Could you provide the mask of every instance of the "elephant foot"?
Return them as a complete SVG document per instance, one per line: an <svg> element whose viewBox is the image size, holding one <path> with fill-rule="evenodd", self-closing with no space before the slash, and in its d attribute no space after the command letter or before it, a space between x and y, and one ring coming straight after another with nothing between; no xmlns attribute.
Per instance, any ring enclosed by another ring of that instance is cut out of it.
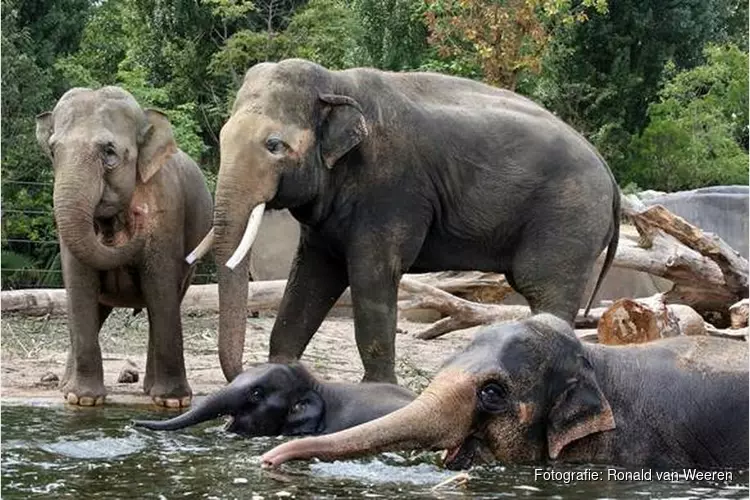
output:
<svg viewBox="0 0 750 500"><path fill-rule="evenodd" d="M74 378L62 386L62 391L65 399L68 404L80 406L98 406L104 403L106 394L106 390L101 382L98 383L94 382L87 383Z"/></svg>
<svg viewBox="0 0 750 500"><path fill-rule="evenodd" d="M159 406L169 408L177 408L190 407L192 400L192 393L186 380L173 382L164 383L154 382L147 390L144 383L144 389L151 397L154 403Z"/></svg>
<svg viewBox="0 0 750 500"><path fill-rule="evenodd" d="M380 372L372 373L366 371L362 379L362 382L370 382L389 383L397 385L398 383L396 376L394 372L386 373L378 373Z"/></svg>
<svg viewBox="0 0 750 500"><path fill-rule="evenodd" d="M152 396L153 403L159 406L169 408L182 408L191 406L192 396L188 396L181 398L164 398L156 396Z"/></svg>

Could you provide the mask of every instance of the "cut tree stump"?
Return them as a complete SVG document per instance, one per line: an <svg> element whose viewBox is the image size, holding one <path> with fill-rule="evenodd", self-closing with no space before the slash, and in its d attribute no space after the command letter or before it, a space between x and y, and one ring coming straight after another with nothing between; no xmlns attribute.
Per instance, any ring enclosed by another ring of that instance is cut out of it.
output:
<svg viewBox="0 0 750 500"><path fill-rule="evenodd" d="M602 344L615 345L642 343L662 338L680 335L704 335L708 334L705 322L697 312L688 306L680 305L666 304L664 294L658 294L651 297L636 300L630 299L619 299L604 311L598 325L597 332L598 341Z"/></svg>
<svg viewBox="0 0 750 500"><path fill-rule="evenodd" d="M675 336L679 334L679 326L676 318L669 313L662 295L658 294L645 300L637 301L625 298L616 300L602 315L597 328L598 343L610 345L616 345L642 343L669 336Z"/></svg>
<svg viewBox="0 0 750 500"><path fill-rule="evenodd" d="M731 327L733 329L743 328L748 326L748 321L750 301L746 298L736 303L729 308Z"/></svg>

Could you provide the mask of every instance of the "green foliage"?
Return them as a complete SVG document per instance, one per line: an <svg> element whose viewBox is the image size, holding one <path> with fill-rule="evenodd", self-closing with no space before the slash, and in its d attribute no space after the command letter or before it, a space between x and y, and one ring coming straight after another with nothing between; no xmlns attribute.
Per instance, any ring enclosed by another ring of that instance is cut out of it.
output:
<svg viewBox="0 0 750 500"><path fill-rule="evenodd" d="M357 34L359 49L357 63L394 71L420 68L429 57L427 39L427 30L422 17L427 6L420 0L353 0L352 5L357 17L357 23L361 28Z"/></svg>
<svg viewBox="0 0 750 500"><path fill-rule="evenodd" d="M672 60L678 69L689 69L702 62L704 45L712 41L721 41L729 36L728 21L735 13L739 0L685 0L677 2L666 2L662 0L621 0L610 3L607 15L592 14L588 22L582 24L557 26L553 40L543 62L545 72L536 80L523 88L590 139L600 150L620 180L627 175L627 148L632 134L641 132L646 125L648 105L657 100L662 78L662 71L667 61Z"/></svg>
<svg viewBox="0 0 750 500"><path fill-rule="evenodd" d="M648 112L650 122L643 132L633 137L630 146L630 159L626 179L654 189L670 191L717 184L746 184L748 177L748 80L747 66L748 54L741 51L734 45L724 46L709 46L705 51L707 63L689 70L675 73L673 64L667 65L667 75L674 73L665 84L659 95L659 101L650 106Z"/></svg>
<svg viewBox="0 0 750 500"><path fill-rule="evenodd" d="M479 0L182 0L3 0L2 11L2 204L3 258L26 257L36 270L60 269L52 214L52 170L35 141L35 114L50 110L65 91L74 86L122 85L144 106L163 110L171 120L179 146L200 164L213 191L219 161L218 134L247 69L258 62L294 57L310 59L334 70L366 65L394 71L423 69L483 80L503 67L519 91L536 99L588 137L599 148L625 187L672 189L719 183L747 181L748 119L747 61L748 41L746 0L620 0L616 2L600 0L510 0L499 3ZM463 30L442 38L452 54L429 42L431 14L433 23L447 19ZM53 272L24 277L38 283L60 275ZM508 19L495 19L494 13L508 14ZM453 9L455 16L448 18L444 7ZM11 282L3 274L3 287Z"/></svg>

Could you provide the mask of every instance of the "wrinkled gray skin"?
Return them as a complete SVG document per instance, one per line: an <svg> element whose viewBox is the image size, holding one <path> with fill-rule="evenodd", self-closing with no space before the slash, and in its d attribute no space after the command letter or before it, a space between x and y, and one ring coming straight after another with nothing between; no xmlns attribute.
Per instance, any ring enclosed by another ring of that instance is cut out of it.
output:
<svg viewBox="0 0 750 500"><path fill-rule="evenodd" d="M263 462L275 466L290 460L312 458L332 460L388 450L422 448L449 449L444 461L449 468L468 468L477 457L493 457L504 464L591 463L660 468L681 467L710 468L748 466L748 350L745 342L709 337L675 337L638 345L610 346L581 343L566 322L545 313L520 322L485 327L467 348L450 359L423 393L410 405L383 418L328 436L291 441L275 448L264 455Z"/></svg>
<svg viewBox="0 0 750 500"><path fill-rule="evenodd" d="M223 416L231 416L225 430L245 436L310 435L333 433L378 418L405 406L415 399L416 395L410 391L395 384L367 383L360 384L320 381L301 365L263 364L248 369L236 377L229 385L193 406L189 411L174 418L162 421L136 420L133 424L155 430L177 430Z"/></svg>
<svg viewBox="0 0 750 500"><path fill-rule="evenodd" d="M599 282L608 269L617 247L620 193L605 162L586 140L552 114L522 96L470 80L430 73L391 73L370 69L331 71L305 60L286 60L279 63L261 63L248 70L229 119L220 133L221 157L214 216L220 299L219 355L223 372L229 381L242 371L247 295L248 256L233 271L224 265L237 247L253 208L264 202L269 209L287 208L303 226L297 253L270 340L270 361L282 362L299 359L324 317L347 286L351 286L356 340L365 370L364 380L396 382L394 367L398 284L402 273L447 270L478 270L505 273L511 285L527 299L533 312L547 311L573 322L596 258L608 247Z"/></svg>
<svg viewBox="0 0 750 500"><path fill-rule="evenodd" d="M60 385L67 401L81 405L101 404L105 396L102 360L97 334L113 307L147 308L149 321L149 338L144 391L152 396L157 404L176 406L190 404L191 391L186 379L182 347L180 304L194 271L183 259L211 227L212 201L200 169L185 153L177 149L169 120L158 111L142 109L129 93L116 87L105 87L97 90L74 88L65 93L52 111L38 115L36 133L39 144L52 161L54 169L54 214L60 241L63 275L68 298L68 321L71 343L66 369Z"/></svg>

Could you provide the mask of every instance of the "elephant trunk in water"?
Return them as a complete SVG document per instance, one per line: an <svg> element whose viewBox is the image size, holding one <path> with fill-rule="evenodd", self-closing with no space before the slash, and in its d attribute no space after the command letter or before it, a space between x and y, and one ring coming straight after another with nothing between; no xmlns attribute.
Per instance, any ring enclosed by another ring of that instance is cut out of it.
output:
<svg viewBox="0 0 750 500"><path fill-rule="evenodd" d="M145 244L144 221L146 207L131 207L128 215L130 219L132 234L127 242L118 247L106 246L97 237L94 226L94 212L101 198L103 187L103 182L100 176L97 182L92 182L85 164L99 161L96 153L86 146L69 148L76 152L59 152L59 156L65 155L56 162L59 166L55 178L53 199L55 219L60 238L77 259L99 270L108 270L123 266L132 261Z"/></svg>
<svg viewBox="0 0 750 500"><path fill-rule="evenodd" d="M315 457L326 460L342 459L368 453L387 451L425 448L440 449L457 448L470 433L476 401L475 386L470 375L462 372L451 371L440 374L420 396L407 406L387 415L356 427L328 435L287 442L266 453L263 457L264 464L275 466L290 460L305 459Z"/></svg>
<svg viewBox="0 0 750 500"><path fill-rule="evenodd" d="M161 421L141 420L134 420L133 424L155 430L176 430L191 426L229 414L235 409L235 406L240 405L245 399L242 388L228 386L209 396L199 404L195 406L188 411L168 420Z"/></svg>

